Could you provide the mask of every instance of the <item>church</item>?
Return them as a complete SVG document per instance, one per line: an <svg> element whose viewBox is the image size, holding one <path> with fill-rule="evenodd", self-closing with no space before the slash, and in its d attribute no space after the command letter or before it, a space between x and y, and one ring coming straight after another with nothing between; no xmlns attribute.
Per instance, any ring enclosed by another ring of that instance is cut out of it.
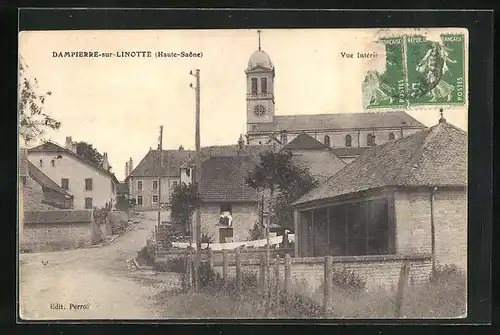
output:
<svg viewBox="0 0 500 335"><path fill-rule="evenodd" d="M247 144L253 145L264 144L276 144L282 147L302 133L306 133L332 150L334 154L349 163L369 147L391 141L427 128L427 127L403 111L352 113L336 113L305 115L275 115L275 97L274 93L275 75L275 68L270 57L261 47L260 30L259 35L258 50L254 51L250 57L245 71L247 79L246 106L247 104Z"/></svg>

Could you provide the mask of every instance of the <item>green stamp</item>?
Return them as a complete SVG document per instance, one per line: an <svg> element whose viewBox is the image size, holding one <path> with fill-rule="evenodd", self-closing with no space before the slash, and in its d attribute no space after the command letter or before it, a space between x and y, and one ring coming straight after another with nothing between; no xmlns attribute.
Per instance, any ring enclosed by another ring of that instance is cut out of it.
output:
<svg viewBox="0 0 500 335"><path fill-rule="evenodd" d="M363 94L364 104L367 109L389 107L401 107L407 105L406 96L406 84L404 68L404 37L396 37L394 38L383 38L376 41L385 45L386 57L386 67L385 71L381 73L373 70L368 72L363 83Z"/></svg>
<svg viewBox="0 0 500 335"><path fill-rule="evenodd" d="M440 34L440 41L432 41L421 35L411 35L378 40L386 45L386 71L382 73L375 71L367 71L363 85L363 94L366 108L390 108L415 105L464 105L466 100L465 71L465 36L461 34ZM401 41L400 45L394 41Z"/></svg>

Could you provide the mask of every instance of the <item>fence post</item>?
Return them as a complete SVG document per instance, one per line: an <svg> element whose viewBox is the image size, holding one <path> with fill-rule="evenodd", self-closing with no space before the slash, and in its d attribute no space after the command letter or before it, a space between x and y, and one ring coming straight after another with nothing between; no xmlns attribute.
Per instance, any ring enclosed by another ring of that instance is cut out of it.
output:
<svg viewBox="0 0 500 335"><path fill-rule="evenodd" d="M210 270L212 273L214 270L214 256L213 251L210 247L210 249L208 249L208 258Z"/></svg>
<svg viewBox="0 0 500 335"><path fill-rule="evenodd" d="M238 250L236 250L235 258L236 272L236 280L237 292L240 293L241 293L242 287L242 281L241 264L240 251Z"/></svg>
<svg viewBox="0 0 500 335"><path fill-rule="evenodd" d="M187 270L186 268L187 274L187 287L190 291L192 288L192 264L193 266L192 258L192 254L191 249L188 254L187 261Z"/></svg>
<svg viewBox="0 0 500 335"><path fill-rule="evenodd" d="M285 297L287 297L289 295L291 286L291 261L290 256L291 255L287 254L285 256L285 272L284 285L284 289Z"/></svg>
<svg viewBox="0 0 500 335"><path fill-rule="evenodd" d="M401 315L402 304L403 302L404 290L408 280L409 272L409 265L408 261L405 260L401 268L398 285L395 301L395 317L399 318Z"/></svg>
<svg viewBox="0 0 500 335"><path fill-rule="evenodd" d="M225 286L228 281L228 252L227 250L223 250L223 277L224 284Z"/></svg>
<svg viewBox="0 0 500 335"><path fill-rule="evenodd" d="M327 315L325 314L329 311L330 305L330 300L332 288L332 256L325 256L324 275L324 299L323 304L325 316Z"/></svg>
<svg viewBox="0 0 500 335"><path fill-rule="evenodd" d="M260 262L259 275L260 285L263 292L265 291L265 258L263 253L260 253Z"/></svg>
<svg viewBox="0 0 500 335"><path fill-rule="evenodd" d="M279 304L280 300L279 277L279 268L280 258L278 254L275 259L274 269L275 271L275 280L274 278L275 286L275 294L276 312L278 316L279 314Z"/></svg>

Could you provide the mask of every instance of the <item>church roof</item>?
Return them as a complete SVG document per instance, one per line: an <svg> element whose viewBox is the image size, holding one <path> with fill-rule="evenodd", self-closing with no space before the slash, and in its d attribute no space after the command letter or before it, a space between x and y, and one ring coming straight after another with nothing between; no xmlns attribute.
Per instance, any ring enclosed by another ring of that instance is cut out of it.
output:
<svg viewBox="0 0 500 335"><path fill-rule="evenodd" d="M250 57L248 63L248 69L251 69L257 67L262 67L272 69L273 65L270 58L268 54L262 50L256 50Z"/></svg>
<svg viewBox="0 0 500 335"><path fill-rule="evenodd" d="M379 128L427 128L423 124L416 120L406 113L402 111L396 111L394 112L347 113L334 114L296 115L280 115L274 116L274 122L270 123L263 123L252 125L252 130L248 133L265 133L285 130L289 132L320 130L364 129Z"/></svg>
<svg viewBox="0 0 500 335"><path fill-rule="evenodd" d="M447 123L442 122L431 128L413 134L366 150L362 155L339 171L326 181L297 200L293 205L298 205L339 196L387 186L425 187L442 186L466 186L468 178L467 161L467 133Z"/></svg>
<svg viewBox="0 0 500 335"><path fill-rule="evenodd" d="M287 144L282 147L282 150L324 150L328 149L326 146L309 135L304 132L296 137L291 141Z"/></svg>

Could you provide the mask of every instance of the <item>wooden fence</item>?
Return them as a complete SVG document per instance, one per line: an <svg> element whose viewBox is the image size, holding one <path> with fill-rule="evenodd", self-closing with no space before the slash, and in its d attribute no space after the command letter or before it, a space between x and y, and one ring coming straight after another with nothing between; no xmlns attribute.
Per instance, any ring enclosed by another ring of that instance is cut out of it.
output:
<svg viewBox="0 0 500 335"><path fill-rule="evenodd" d="M323 268L322 282L323 288L323 299L322 303L323 311L326 315L331 309L331 299L333 288L333 256L325 256L322 264L318 263L318 259L310 259L292 258L293 250L288 249L276 250L271 251L269 278L267 278L267 267L266 250L243 251L238 249L233 251L226 250L220 251L208 250L200 252L200 259L208 263L212 271L222 273L222 279L225 284L229 281L231 271L236 281L236 287L237 293L241 293L243 284L243 267L258 269L258 280L260 289L265 293L268 300L273 301L273 305L279 308L280 291L284 294L285 298L292 293L292 264L314 263ZM187 272L183 279L183 286L191 290L194 286L192 272L192 267L195 255L193 250L183 250L181 251L170 251L163 253L161 258L157 258L157 262L166 262L170 259L181 258L185 259ZM409 260L403 259L399 274L395 304L395 316L400 318L403 296L408 282L410 265Z"/></svg>

